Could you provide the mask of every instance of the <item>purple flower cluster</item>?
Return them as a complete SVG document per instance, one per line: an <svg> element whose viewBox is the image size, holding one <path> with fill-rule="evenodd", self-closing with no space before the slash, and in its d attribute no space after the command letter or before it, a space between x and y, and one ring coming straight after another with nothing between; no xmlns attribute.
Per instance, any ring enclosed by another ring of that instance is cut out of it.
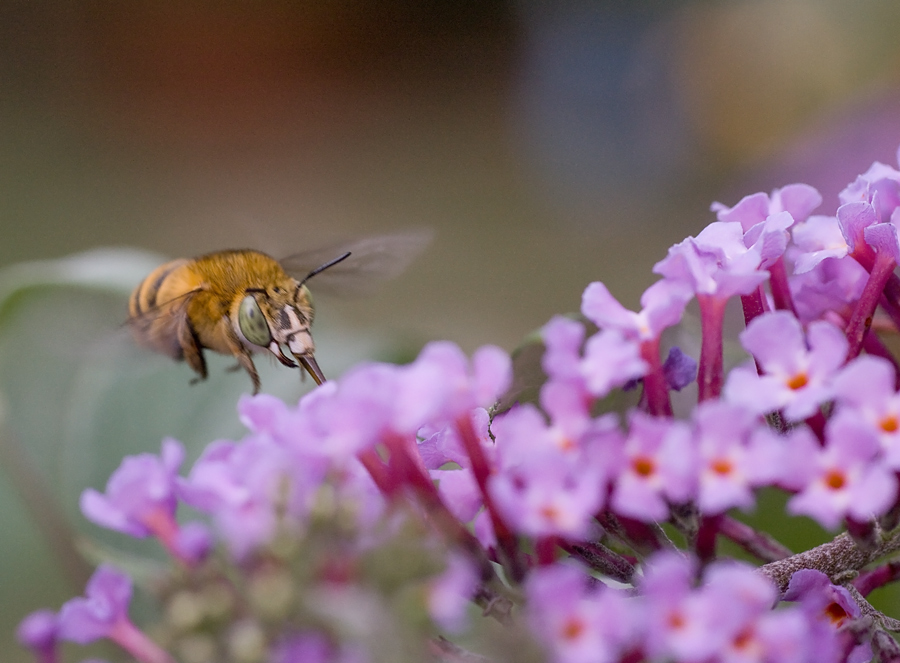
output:
<svg viewBox="0 0 900 663"><path fill-rule="evenodd" d="M601 584L586 585L583 571L572 566L556 565L540 568L530 577L526 587L531 627L552 647L555 660L573 663L656 660L662 661L787 662L801 661L838 662L849 645L853 650L852 661L866 661L873 653L867 645L857 645L837 627L861 614L846 589L832 585L822 572L811 570L797 572L785 597L798 605L771 609L778 600L776 587L745 564L721 560L708 565L700 575L696 562L675 552L661 552L648 559L636 595Z"/></svg>
<svg viewBox="0 0 900 663"><path fill-rule="evenodd" d="M544 381L536 403L518 403L500 413L494 406L512 383L511 357L496 347L481 348L470 360L452 343L431 343L410 365L367 364L317 388L293 407L267 394L240 400L238 412L249 433L240 441L213 441L185 476L178 475L185 452L176 440L164 440L161 454L126 458L103 492L85 490L81 511L95 523L135 537L157 538L187 577L208 574L220 543L236 575L297 578L277 544L289 533L296 548L314 536L323 502L344 504L340 521L354 533L305 573L342 587L366 581L364 560L402 531L409 518L426 526L425 546L443 549L442 564L423 572L422 610L430 614L432 652L449 646L436 630L454 633L469 627L467 605L473 600L504 623L521 619L553 661L629 663L638 661L769 662L900 660L900 652L883 630L894 623L866 603L863 595L899 574L874 568L849 583L876 555L899 549L900 403L897 360L876 332L900 329L900 279L893 273L900 257L900 170L877 163L842 192L834 216L812 215L823 203L817 191L801 183L746 197L732 207L714 204L717 221L671 248L654 269L662 278L645 290L638 313L625 309L600 282L584 291L581 313L598 331L572 318L555 317L542 328ZM119 572L101 566L82 599L72 599L58 614L39 612L24 621L19 636L46 662L56 661L56 640L112 639L141 661L171 660L127 619L131 583ZM368 660L358 640L322 621L271 607L263 627L250 609L235 612L243 628L254 624L266 660ZM854 553L842 558L832 549L792 557L781 545L729 516L730 510L752 510L763 486L788 492L787 513L808 516L827 528L847 527ZM693 299L699 310L702 337L697 361L664 343L663 331L679 324ZM725 305L739 297L747 327L739 336L748 361L726 371L723 355ZM599 410L610 392L637 384L642 387L639 403L623 416ZM718 541L734 541L767 564L758 569L720 557ZM684 417L675 418L670 394L697 381L697 405ZM206 515L206 522L178 523L175 512L180 503ZM677 551L667 532L677 531L689 550Z"/></svg>

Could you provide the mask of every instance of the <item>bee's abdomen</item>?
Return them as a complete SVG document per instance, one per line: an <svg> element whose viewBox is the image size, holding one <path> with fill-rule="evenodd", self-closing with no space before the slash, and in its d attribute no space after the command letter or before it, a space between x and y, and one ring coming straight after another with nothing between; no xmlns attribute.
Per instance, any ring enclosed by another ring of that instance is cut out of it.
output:
<svg viewBox="0 0 900 663"><path fill-rule="evenodd" d="M184 358L179 336L179 330L185 317L184 306L186 302L185 296L191 293L191 288L185 284L184 272L181 268L190 263L189 259L180 259L163 264L148 275L134 290L129 301L129 325L136 340L139 344L178 360Z"/></svg>
<svg viewBox="0 0 900 663"><path fill-rule="evenodd" d="M179 259L163 264L148 275L134 290L129 300L129 314L133 319L153 312L158 306L165 303L158 301L158 294L163 285L172 272L187 263L187 259Z"/></svg>

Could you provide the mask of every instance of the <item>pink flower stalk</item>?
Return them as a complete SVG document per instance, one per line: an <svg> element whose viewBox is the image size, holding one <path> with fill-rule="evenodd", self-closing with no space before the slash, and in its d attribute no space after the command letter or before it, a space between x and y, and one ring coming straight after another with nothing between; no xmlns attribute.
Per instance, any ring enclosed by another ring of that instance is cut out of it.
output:
<svg viewBox="0 0 900 663"><path fill-rule="evenodd" d="M752 294L768 277L768 272L760 268L762 264L785 250L780 239L784 233L783 223L777 223L769 230L759 235L750 246L745 243L743 231L740 222L713 222L695 238L689 238L670 248L668 257L654 265L654 271L668 279L686 284L696 295L700 307L702 340L698 380L700 401L718 397L723 381L722 332L726 302L731 296Z"/></svg>
<svg viewBox="0 0 900 663"><path fill-rule="evenodd" d="M650 413L660 416L669 416L672 412L668 392L668 385L660 357L660 343L662 331L680 321L685 307L692 296L690 288L680 281L662 280L647 288L641 299L642 309L639 313L627 310L611 295L605 285L599 282L591 283L584 292L582 299L582 313L603 330L617 330L627 341L639 343L639 352L643 365L635 363L632 371L621 364L607 369L611 373L619 373L621 379L643 377L647 408ZM589 375L597 375L602 367L611 365L608 359L602 358L586 367ZM604 396L608 389L596 389L592 393Z"/></svg>
<svg viewBox="0 0 900 663"><path fill-rule="evenodd" d="M175 663L173 659L133 624L128 616L128 611L132 590L131 582L128 576L108 566L100 565L88 583L85 597L72 598L62 606L58 615L58 637L84 645L103 638L113 641L142 663Z"/></svg>
<svg viewBox="0 0 900 663"><path fill-rule="evenodd" d="M86 517L99 525L139 538L153 534L172 556L186 564L193 564L203 558L209 546L199 539L199 531L195 527L183 538L182 529L175 520L177 472L184 458L184 447L174 439L163 440L161 455L142 454L125 458L119 468L111 475L104 494L89 488L81 494L81 509Z"/></svg>
<svg viewBox="0 0 900 663"><path fill-rule="evenodd" d="M870 271L870 276L847 324L846 333L849 346L847 355L848 359L856 358L862 347L864 336L868 331L872 317L889 281L896 278L893 272L900 258L900 245L897 228L894 223L878 223L866 227L864 232L865 242L875 251L875 258ZM900 324L900 310L896 310L897 299L893 298L890 302L895 305L889 308L896 324ZM900 215L894 214L900 221Z"/></svg>

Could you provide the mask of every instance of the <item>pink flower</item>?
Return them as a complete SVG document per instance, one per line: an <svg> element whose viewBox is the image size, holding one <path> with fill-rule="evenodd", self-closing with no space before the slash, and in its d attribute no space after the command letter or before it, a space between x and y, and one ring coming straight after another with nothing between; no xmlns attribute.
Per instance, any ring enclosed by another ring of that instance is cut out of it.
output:
<svg viewBox="0 0 900 663"><path fill-rule="evenodd" d="M82 644L86 644L102 638L107 638L115 642L139 660L148 663L174 663L171 658L132 623L128 615L128 609L132 593L131 580L127 575L109 566L100 565L87 584L85 596L71 599L63 605L58 614L58 634L60 638Z"/></svg>
<svg viewBox="0 0 900 663"><path fill-rule="evenodd" d="M630 415L628 435L622 448L623 458L618 464L619 470L615 476L610 506L617 514L645 521L662 521L668 518L669 510L668 503L684 503L694 495L696 482L696 456L688 426L680 422L649 416L636 411Z"/></svg>
<svg viewBox="0 0 900 663"><path fill-rule="evenodd" d="M817 411L820 405L832 397L831 379L844 362L847 352L847 342L842 332L828 322L811 322L807 335L794 316L782 310L759 316L752 321L740 336L742 345L758 362L763 372L760 376L751 363L732 370L724 387L724 396L727 401L745 406L759 415L782 409L789 420L803 419Z"/></svg>
<svg viewBox="0 0 900 663"><path fill-rule="evenodd" d="M875 460L880 448L876 435L853 416L839 413L830 420L826 429L826 445L808 459L808 480L801 492L790 499L787 506L788 513L808 515L827 528L835 528L846 516L860 523L884 514L895 501L897 496L897 478L885 465Z"/></svg>
<svg viewBox="0 0 900 663"><path fill-rule="evenodd" d="M697 503L702 513L711 515L721 513L733 507L737 507L748 510L754 506L755 500L752 489L755 484L750 468L752 449L749 445L750 436L759 424L757 417L744 408L719 401L707 401L699 405L694 413L694 442L696 446L699 464Z"/></svg>

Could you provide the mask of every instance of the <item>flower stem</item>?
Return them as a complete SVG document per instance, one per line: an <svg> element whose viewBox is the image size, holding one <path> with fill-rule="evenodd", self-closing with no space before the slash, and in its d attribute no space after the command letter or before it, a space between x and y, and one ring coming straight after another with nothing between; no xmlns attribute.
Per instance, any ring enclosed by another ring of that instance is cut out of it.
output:
<svg viewBox="0 0 900 663"><path fill-rule="evenodd" d="M864 571L855 579L853 580L853 584L862 595L866 596L874 590L895 581L900 578L900 562L890 562L870 570Z"/></svg>
<svg viewBox="0 0 900 663"><path fill-rule="evenodd" d="M392 497L396 491L397 487L390 479L387 468L374 448L367 448L359 453L357 457L366 469L380 491L387 497Z"/></svg>
<svg viewBox="0 0 900 663"><path fill-rule="evenodd" d="M115 642L136 659L142 663L176 663L173 658L126 618L124 618L115 624L109 634L109 639Z"/></svg>
<svg viewBox="0 0 900 663"><path fill-rule="evenodd" d="M537 556L537 561L540 566L548 566L554 563L556 558L556 552L557 546L560 541L558 537L554 536L543 536L536 539L535 544L535 549Z"/></svg>
<svg viewBox="0 0 900 663"><path fill-rule="evenodd" d="M464 527L443 502L433 482L421 465L421 460L410 451L413 438L397 435L388 435L385 441L390 451L389 467L398 486L406 485L413 490L420 504L426 511L440 532L465 550L479 566L483 582L490 581L494 576L493 568L482 546L472 533Z"/></svg>
<svg viewBox="0 0 900 663"><path fill-rule="evenodd" d="M593 569L622 583L630 583L634 581L635 568L633 563L623 556L598 543L564 543L563 547L570 553L580 558Z"/></svg>
<svg viewBox="0 0 900 663"><path fill-rule="evenodd" d="M766 533L757 530L748 525L729 516L725 516L720 521L720 531L722 535L734 542L753 555L766 562L773 562L791 556L792 552L786 547Z"/></svg>
<svg viewBox="0 0 900 663"><path fill-rule="evenodd" d="M746 326L754 319L765 312L767 309L764 298L762 286L758 286L755 291L747 295L742 295L741 300L745 323Z"/></svg>
<svg viewBox="0 0 900 663"><path fill-rule="evenodd" d="M193 561L187 558L178 546L178 539L179 527L172 514L161 508L156 508L149 513L144 519L144 523L150 531L159 541L170 555L175 559L187 566L193 565Z"/></svg>
<svg viewBox="0 0 900 663"><path fill-rule="evenodd" d="M778 258L768 269L770 276L769 282L774 304L777 310L785 310L797 315L790 289L783 256Z"/></svg>
<svg viewBox="0 0 900 663"><path fill-rule="evenodd" d="M884 540L877 547L870 549L863 549L857 546L850 534L844 532L831 541L811 549L762 566L757 571L772 580L781 592L785 591L794 572L801 569L815 569L821 571L833 579L837 576L861 569L876 559L900 550L900 534L895 534Z"/></svg>
<svg viewBox="0 0 900 663"><path fill-rule="evenodd" d="M874 265L862 293L852 313L846 329L846 334L849 345L847 356L848 361L858 356L863 344L864 337L871 325L875 310L886 283L896 265L892 257L886 252L877 253Z"/></svg>
<svg viewBox="0 0 900 663"><path fill-rule="evenodd" d="M704 562L708 562L716 558L716 542L720 527L721 516L717 515L715 516L705 516L701 518L694 543L697 556Z"/></svg>
<svg viewBox="0 0 900 663"><path fill-rule="evenodd" d="M659 354L659 338L642 341L640 348L642 358L650 368L648 372L643 378L644 394L647 410L653 416L672 416L672 410L668 387Z"/></svg>
<svg viewBox="0 0 900 663"><path fill-rule="evenodd" d="M517 540L500 515L488 490L487 482L490 475L490 468L481 446L481 442L473 429L471 419L467 416L462 416L457 419L456 425L464 444L465 449L471 463L472 471L482 496L483 501L490 518L506 570L513 581L520 582L524 577L524 566L519 553Z"/></svg>
<svg viewBox="0 0 900 663"><path fill-rule="evenodd" d="M723 326L726 300L710 295L701 294L697 296L700 308L702 340L698 376L699 398L700 402L718 397L721 391L723 380Z"/></svg>

